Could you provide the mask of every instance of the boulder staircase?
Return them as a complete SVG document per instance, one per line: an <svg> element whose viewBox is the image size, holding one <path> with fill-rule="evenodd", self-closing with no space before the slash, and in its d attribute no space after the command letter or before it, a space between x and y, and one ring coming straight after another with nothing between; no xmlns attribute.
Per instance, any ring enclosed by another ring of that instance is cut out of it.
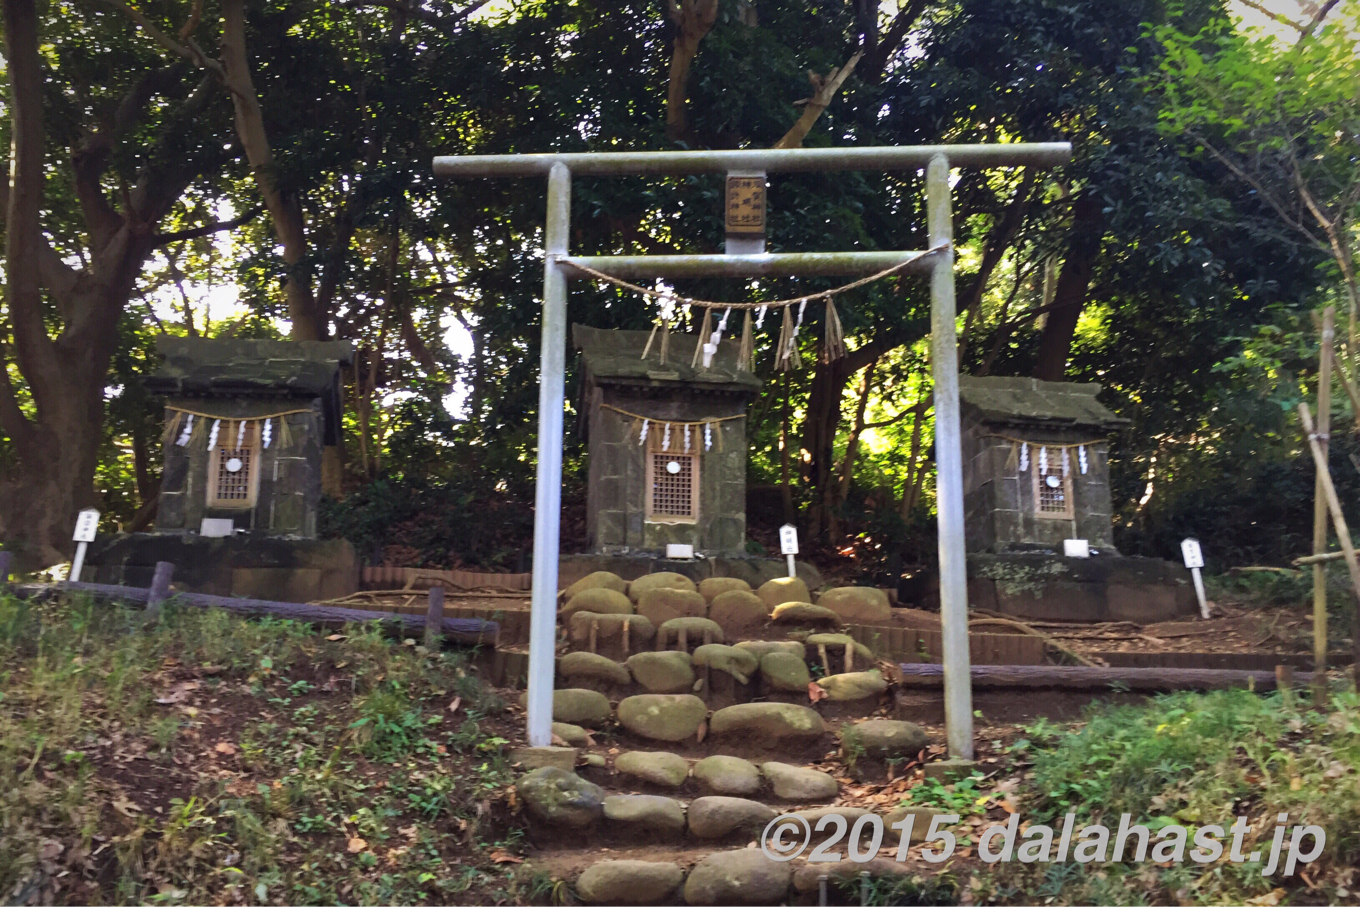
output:
<svg viewBox="0 0 1360 907"><path fill-rule="evenodd" d="M833 589L814 598L799 578L775 579L754 590L738 579L712 578L697 584L675 573L650 574L630 583L603 571L587 576L562 593L559 615L562 622L553 709L554 747L516 749L511 757L521 769L514 798L526 814L532 869L569 882L577 899L592 904L819 904L829 877L859 887L861 874L902 875L913 866L893 860L899 842L889 826L909 813L927 817L931 810L905 807L881 811L885 832L878 856L870 862L806 863L811 847L793 862L770 861L760 849L761 831L780 814L799 813L813 828L824 814L841 814L851 826L870 810L845 802L855 774L880 772L918 758L931 742L921 726L891 719L883 673L866 647L839 631L845 625L891 618L886 594L870 588ZM931 822L917 819L911 837L919 841Z"/></svg>

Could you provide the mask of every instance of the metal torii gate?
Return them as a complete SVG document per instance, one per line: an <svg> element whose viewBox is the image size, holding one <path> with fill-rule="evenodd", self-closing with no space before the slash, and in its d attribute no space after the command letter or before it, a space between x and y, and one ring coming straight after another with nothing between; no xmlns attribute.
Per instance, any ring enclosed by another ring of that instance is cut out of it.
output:
<svg viewBox="0 0 1360 907"><path fill-rule="evenodd" d="M949 173L951 167L1056 166L1071 160L1070 143L804 149L435 156L432 166L437 177L548 177L540 388L526 733L531 746L550 745L556 634L565 377L567 279L589 279L577 264L623 279L671 279L691 277L866 276L908 261L902 272L932 274L931 354L934 392L939 564L947 744L952 758L972 759L973 745L959 408L954 261ZM926 169L928 247L929 251L575 257L568 254L571 176L679 175L857 170L921 170Z"/></svg>

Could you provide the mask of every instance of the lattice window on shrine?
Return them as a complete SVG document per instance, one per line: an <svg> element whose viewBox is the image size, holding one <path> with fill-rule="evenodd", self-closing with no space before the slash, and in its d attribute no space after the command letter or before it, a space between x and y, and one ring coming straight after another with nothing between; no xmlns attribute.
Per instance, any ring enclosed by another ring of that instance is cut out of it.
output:
<svg viewBox="0 0 1360 907"><path fill-rule="evenodd" d="M648 491L646 514L648 519L666 522L696 522L698 518L699 476L699 462L697 438L692 441L689 452L684 452L680 439L672 435L667 446L664 435L651 439L647 465L647 483Z"/></svg>
<svg viewBox="0 0 1360 907"><path fill-rule="evenodd" d="M235 425L228 426L224 431L218 447L210 452L210 468L208 506L223 508L249 508L255 506L258 487L259 440L255 422L245 422L243 431Z"/></svg>
<svg viewBox="0 0 1360 907"><path fill-rule="evenodd" d="M1051 468L1045 476L1036 466L1031 466L1033 478L1033 496L1036 518L1070 520L1074 518L1073 496L1071 475Z"/></svg>

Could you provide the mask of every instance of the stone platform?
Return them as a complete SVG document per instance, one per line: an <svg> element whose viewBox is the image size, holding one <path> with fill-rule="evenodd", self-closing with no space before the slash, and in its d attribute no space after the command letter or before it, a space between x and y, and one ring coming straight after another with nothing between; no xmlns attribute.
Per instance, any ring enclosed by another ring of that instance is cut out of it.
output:
<svg viewBox="0 0 1360 907"><path fill-rule="evenodd" d="M1070 558L1050 553L1003 553L999 554L971 553L967 556L969 606L1030 619L1097 622L1126 621L1153 623L1199 614L1190 572L1177 564L1152 558L1100 554L1087 558Z"/></svg>
<svg viewBox="0 0 1360 907"><path fill-rule="evenodd" d="M715 577L729 577L745 580L754 590L770 579L787 576L787 564L784 559L734 556L699 557L691 560L672 560L659 555L639 552L635 554L582 554L561 556L559 563L559 588L565 588L593 572L608 571L629 582L650 573L669 572L678 573L696 582ZM811 590L820 588L824 581L816 566L802 561L796 561L797 574Z"/></svg>
<svg viewBox="0 0 1360 907"><path fill-rule="evenodd" d="M82 577L84 581L149 588L157 561L167 561L175 565L173 588L178 591L289 602L309 602L343 597L358 590L360 566L357 554L348 541L288 538L250 534L210 538L185 533L135 533L101 537L90 547Z"/></svg>

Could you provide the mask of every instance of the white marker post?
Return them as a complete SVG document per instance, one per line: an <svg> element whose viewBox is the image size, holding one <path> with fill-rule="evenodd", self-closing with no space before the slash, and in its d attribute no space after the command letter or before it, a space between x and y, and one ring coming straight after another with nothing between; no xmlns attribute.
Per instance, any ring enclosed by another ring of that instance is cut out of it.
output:
<svg viewBox="0 0 1360 907"><path fill-rule="evenodd" d="M1210 619L1210 614L1207 603L1205 590L1201 574L1201 569L1204 565L1203 555L1198 541L1194 539L1184 539L1181 546L1185 566L1191 570L1202 619Z"/></svg>
<svg viewBox="0 0 1360 907"><path fill-rule="evenodd" d="M78 543L68 579L71 582L78 582L86 554L88 543L95 540L100 516L100 512L93 508L87 508L79 512L73 536L73 540Z"/></svg>
<svg viewBox="0 0 1360 907"><path fill-rule="evenodd" d="M779 531L781 551L786 557L789 577L796 577L795 557L799 552L797 531L795 526L791 524L784 524Z"/></svg>

